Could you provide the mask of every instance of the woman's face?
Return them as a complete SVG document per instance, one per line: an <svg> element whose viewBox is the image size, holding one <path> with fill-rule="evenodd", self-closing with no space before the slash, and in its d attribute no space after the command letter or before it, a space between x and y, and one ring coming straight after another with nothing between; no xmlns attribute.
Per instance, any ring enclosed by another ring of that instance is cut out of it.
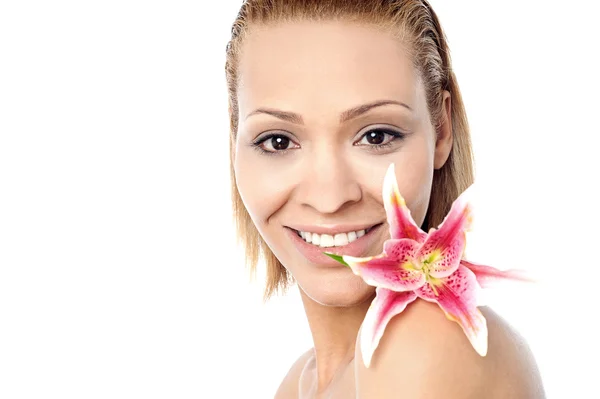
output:
<svg viewBox="0 0 600 399"><path fill-rule="evenodd" d="M451 147L451 133L441 135L438 141L427 110L424 88L408 56L398 41L389 33L356 24L337 22L324 23L298 22L254 29L244 42L239 67L239 120L234 167L239 192L256 227L273 252L307 295L319 303L335 306L349 306L368 300L375 291L347 268L324 255L323 251L356 256L379 255L389 234L381 191L384 176L389 164L394 163L400 190L417 224L422 224L428 207L434 169L443 166Z"/></svg>

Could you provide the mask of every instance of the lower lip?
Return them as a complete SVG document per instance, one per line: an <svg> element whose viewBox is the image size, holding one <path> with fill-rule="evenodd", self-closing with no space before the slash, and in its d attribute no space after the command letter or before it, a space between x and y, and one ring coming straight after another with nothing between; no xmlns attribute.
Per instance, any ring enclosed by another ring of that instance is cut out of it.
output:
<svg viewBox="0 0 600 399"><path fill-rule="evenodd" d="M325 252L332 253L338 255L346 255L356 257L364 256L369 247L373 245L377 238L377 233L382 226L380 223L363 236L348 244L343 246L327 247L322 247L307 243L299 236L295 230L289 228L285 228L287 234L288 234L298 250L308 261L319 266L337 267L344 267L341 263L322 253Z"/></svg>

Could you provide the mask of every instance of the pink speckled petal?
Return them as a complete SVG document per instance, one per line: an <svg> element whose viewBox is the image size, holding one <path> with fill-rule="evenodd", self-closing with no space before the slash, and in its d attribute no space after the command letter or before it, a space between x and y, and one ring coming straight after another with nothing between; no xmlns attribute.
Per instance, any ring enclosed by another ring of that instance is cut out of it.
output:
<svg viewBox="0 0 600 399"><path fill-rule="evenodd" d="M402 312L406 307L418 297L413 291L407 292L395 292L384 288L378 287L376 290L376 296L369 308L361 327L360 340L361 352L365 366L369 368L374 351L377 347L387 325L392 317Z"/></svg>
<svg viewBox="0 0 600 399"><path fill-rule="evenodd" d="M466 241L465 233L469 228L472 220L471 207L466 200L465 192L455 200L449 213L437 230L432 229L417 256L420 261L428 265L429 274L436 278L441 278L446 277L453 273L458 267L464 252Z"/></svg>
<svg viewBox="0 0 600 399"><path fill-rule="evenodd" d="M497 282L504 280L518 281L523 282L536 282L535 278L529 277L523 270L501 270L488 266L476 264L463 259L460 263L463 266L471 270L474 274L479 284L482 288L487 288L492 286Z"/></svg>
<svg viewBox="0 0 600 399"><path fill-rule="evenodd" d="M348 256L343 256L343 259L349 266L355 274L361 276L366 283L373 286L381 287L400 292L414 290L425 284L425 276L423 272L417 268L414 262L414 256L420 245L419 243L409 239L403 239L401 240L387 240L384 244L384 252L378 256L363 258L359 258Z"/></svg>
<svg viewBox="0 0 600 399"><path fill-rule="evenodd" d="M425 284L422 288L415 292L421 298L431 302L436 302L442 308L449 319L457 322L462 328L474 348L481 356L485 356L487 352L487 329L486 320L479 310L476 305L476 298L479 287L474 274L467 267L461 266L451 275L445 278L432 280L429 284Z"/></svg>
<svg viewBox="0 0 600 399"><path fill-rule="evenodd" d="M426 239L427 235L414 221L404 199L401 195L398 187L394 169L394 164L390 164L384 179L383 188L383 192L384 206L386 211L388 223L390 227L391 239L399 239L408 238L422 243Z"/></svg>

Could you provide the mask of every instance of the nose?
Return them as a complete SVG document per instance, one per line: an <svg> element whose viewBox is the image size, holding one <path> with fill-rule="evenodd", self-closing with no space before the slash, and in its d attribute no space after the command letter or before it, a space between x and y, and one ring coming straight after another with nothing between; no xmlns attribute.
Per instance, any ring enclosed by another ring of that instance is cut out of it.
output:
<svg viewBox="0 0 600 399"><path fill-rule="evenodd" d="M311 207L322 214L331 214L339 211L353 203L359 202L362 198L362 190L350 158L343 151L330 147L326 147L319 150L315 150L303 161L303 177L301 183L297 189L297 199L304 205Z"/></svg>

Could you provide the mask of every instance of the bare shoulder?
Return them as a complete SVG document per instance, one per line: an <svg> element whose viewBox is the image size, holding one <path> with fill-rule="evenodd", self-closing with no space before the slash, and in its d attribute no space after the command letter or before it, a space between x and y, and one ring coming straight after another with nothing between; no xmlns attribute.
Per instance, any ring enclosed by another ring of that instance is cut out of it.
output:
<svg viewBox="0 0 600 399"><path fill-rule="evenodd" d="M313 353L313 349L309 349L296 360L290 368L280 385L275 395L275 399L283 399L298 398L298 386L299 378L306 364L312 355Z"/></svg>
<svg viewBox="0 0 600 399"><path fill-rule="evenodd" d="M525 340L499 316L489 308L480 308L486 318L488 326L488 354L484 357L478 356L458 324L448 320L441 309L435 304L417 300L400 315L394 317L388 325L368 369L364 367L358 343L356 350L355 372L357 387L357 398L395 398L400 393L409 398L464 398L541 399L545 396L536 362Z"/></svg>

